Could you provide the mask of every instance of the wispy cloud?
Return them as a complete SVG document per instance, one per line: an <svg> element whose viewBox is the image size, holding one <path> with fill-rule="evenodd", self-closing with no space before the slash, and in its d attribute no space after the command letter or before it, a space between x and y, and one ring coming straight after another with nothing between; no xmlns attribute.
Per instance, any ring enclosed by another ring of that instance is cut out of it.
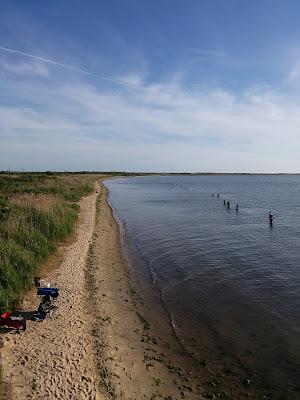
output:
<svg viewBox="0 0 300 400"><path fill-rule="evenodd" d="M273 90L265 86L251 88L238 95L220 88L208 90L188 89L178 82L172 81L147 85L137 74L117 78L121 81L131 81L130 90L103 90L95 84L79 82L70 85L62 81L49 83L37 82L33 88L32 83L21 82L14 91L14 80L2 82L0 91L14 93L15 101L13 106L0 106L0 158L4 164L8 154L15 154L14 158L22 160L23 166L32 165L34 159L43 153L45 163L51 164L51 160L58 156L65 160L71 149L75 153L69 157L70 168L80 168L77 160L87 164L86 168L99 168L187 170L226 170L237 171L286 170L285 147L289 150L289 163L291 170L300 170L298 155L293 152L298 142L298 128L300 124L300 104L291 104ZM30 158L26 159L26 152L21 150L20 143L30 152ZM65 168L64 161L60 160L58 168ZM41 153L35 155L30 146Z"/></svg>
<svg viewBox="0 0 300 400"><path fill-rule="evenodd" d="M14 75L7 74L0 84L0 91L4 100L0 104L0 169L6 167L10 157L20 161L19 166L34 169L39 165L50 170L52 160L57 159L57 169L148 169L176 171L180 170L259 171L289 170L284 165L289 165L290 171L300 170L300 162L294 150L298 145L298 128L300 124L300 102L289 103L285 97L269 86L259 85L235 92L219 87L205 89L194 86L190 88L184 85L184 80L171 76L167 80L150 83L137 73L110 77L99 75L47 58L0 46L2 51L21 58L21 63L13 57L3 57L0 66L13 74L18 74L22 77L17 83ZM224 60L231 57L219 50L188 49L196 55L216 60ZM79 73L83 76L72 75L72 84L64 79L66 72L58 74L57 79L50 79L51 65L65 70ZM103 86L102 78L114 84ZM102 79L84 79L84 76L96 77ZM34 80L35 74L39 79Z"/></svg>
<svg viewBox="0 0 300 400"><path fill-rule="evenodd" d="M110 77L105 76L92 73L86 70L82 69L69 65L60 62L47 58L21 51L1 46L0 45L0 50L1 50L8 53L22 56L33 59L38 61L56 66L65 69L82 74L87 75L109 81L110 82L121 84L122 83Z"/></svg>
<svg viewBox="0 0 300 400"><path fill-rule="evenodd" d="M118 82L125 84L125 85L137 87L142 85L144 80L143 79L140 75L136 74L129 74L131 75L122 76L118 78Z"/></svg>
<svg viewBox="0 0 300 400"><path fill-rule="evenodd" d="M198 48L187 48L186 51L192 55L197 57L198 58L206 60L211 59L218 60L222 60L230 58L230 55L227 53L219 50L215 50Z"/></svg>
<svg viewBox="0 0 300 400"><path fill-rule="evenodd" d="M44 62L50 64L61 67L62 68L81 73L89 75L94 76L94 74L84 70L71 66L52 60L47 58L31 54L21 51L1 46L0 45L0 50L10 53L19 55L27 57Z"/></svg>
<svg viewBox="0 0 300 400"><path fill-rule="evenodd" d="M33 62L29 62L13 63L5 61L1 59L0 62L0 69L2 69L10 73L11 73L19 75L31 75L36 76L47 77L49 74L49 70L46 66L45 63L35 60Z"/></svg>
<svg viewBox="0 0 300 400"><path fill-rule="evenodd" d="M32 64L28 63L14 63L2 61L0 66L1 66L8 71L19 74L34 74L44 76L48 75L50 73L43 64L48 64L71 71L89 76L112 83L118 85L126 87L136 87L140 85L143 81L141 77L136 74L132 74L122 77L111 77L94 73L69 65L47 58L31 54L21 51L1 46L0 45L0 50L8 53L17 55L29 58L34 61Z"/></svg>

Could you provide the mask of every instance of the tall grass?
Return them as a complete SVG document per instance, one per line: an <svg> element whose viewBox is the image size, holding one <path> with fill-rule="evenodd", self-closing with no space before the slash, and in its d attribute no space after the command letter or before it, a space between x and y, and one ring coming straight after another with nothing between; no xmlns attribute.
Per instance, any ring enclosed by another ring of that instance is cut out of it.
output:
<svg viewBox="0 0 300 400"><path fill-rule="evenodd" d="M77 201L92 190L96 176L86 175L64 175L26 174L0 177L0 309L4 310L18 308L23 294L32 284L32 279L45 259L55 251L58 242L63 239L71 233L77 218L79 208Z"/></svg>

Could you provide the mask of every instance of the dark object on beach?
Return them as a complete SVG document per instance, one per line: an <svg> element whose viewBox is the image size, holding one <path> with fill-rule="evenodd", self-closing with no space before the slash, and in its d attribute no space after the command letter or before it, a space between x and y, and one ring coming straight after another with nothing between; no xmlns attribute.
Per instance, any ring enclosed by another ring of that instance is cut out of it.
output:
<svg viewBox="0 0 300 400"><path fill-rule="evenodd" d="M4 326L16 328L18 332L21 328L24 332L26 329L26 319L22 316L21 315L13 316L10 312L6 312L1 315L0 316L0 327Z"/></svg>
<svg viewBox="0 0 300 400"><path fill-rule="evenodd" d="M226 200L224 198L223 203L225 206L226 204Z"/></svg>
<svg viewBox="0 0 300 400"><path fill-rule="evenodd" d="M269 214L269 224L272 226L273 225L274 217L273 213L270 211Z"/></svg>
<svg viewBox="0 0 300 400"><path fill-rule="evenodd" d="M218 192L217 197L218 199L220 196Z"/></svg>
<svg viewBox="0 0 300 400"><path fill-rule="evenodd" d="M59 295L59 289L57 288L51 288L39 287L37 291L37 295L42 297L37 313L34 317L35 320L37 320L41 321L45 319L47 315L52 309L54 307L53 302Z"/></svg>
<svg viewBox="0 0 300 400"><path fill-rule="evenodd" d="M230 203L228 199L227 203L227 207L229 210L230 206Z"/></svg>
<svg viewBox="0 0 300 400"><path fill-rule="evenodd" d="M53 298L54 299L58 297L59 296L59 292L58 294L59 289L57 288L38 288L37 293L37 295L41 296L45 296L47 295Z"/></svg>
<svg viewBox="0 0 300 400"><path fill-rule="evenodd" d="M40 287L40 283L41 279L40 277L34 277L34 284L36 288L39 288Z"/></svg>
<svg viewBox="0 0 300 400"><path fill-rule="evenodd" d="M45 306L47 311L50 311L52 304L51 298L50 295L46 294L48 295L43 296L42 301L42 302Z"/></svg>
<svg viewBox="0 0 300 400"><path fill-rule="evenodd" d="M236 206L236 211L238 211L239 207L238 203Z"/></svg>
<svg viewBox="0 0 300 400"><path fill-rule="evenodd" d="M40 320L44 320L46 318L47 314L47 312L48 312L45 304L41 302L38 309L38 313L37 318Z"/></svg>

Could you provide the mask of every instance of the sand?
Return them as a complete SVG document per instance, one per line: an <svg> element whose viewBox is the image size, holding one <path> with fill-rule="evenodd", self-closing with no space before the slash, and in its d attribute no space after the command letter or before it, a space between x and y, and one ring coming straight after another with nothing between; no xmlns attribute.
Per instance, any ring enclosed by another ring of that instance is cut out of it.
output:
<svg viewBox="0 0 300 400"><path fill-rule="evenodd" d="M81 210L76 234L71 243L63 246L57 256L56 262L59 267L42 276L61 289L61 294L57 302L57 309L43 322L28 321L27 332L19 334L10 332L2 336L1 356L8 399L20 400L29 399L128 399L162 399L167 400L184 399L201 399L201 388L197 388L197 378L192 370L182 367L181 362L186 359L169 325L167 316L158 315L149 323L144 315L144 309L132 284L130 273L124 260L117 224L107 203L106 189L101 184L101 189L96 187L95 192L80 201ZM36 301L30 293L24 303L24 308L29 312L36 308ZM159 325L165 333L164 338L157 335Z"/></svg>
<svg viewBox="0 0 300 400"><path fill-rule="evenodd" d="M138 294L133 287L133 281L123 257L118 228L106 199L106 190L103 186L98 206L99 212L95 229L94 239L91 247L87 265L90 308L96 317L92 329L95 340L95 359L101 385L108 398L129 400L138 399L159 399L172 400L184 398L189 399L202 399L198 392L193 385L191 371L184 371L180 364L180 360L186 360L186 354L181 354L182 350L175 338L169 325L167 315L159 315L150 322L144 318L145 305L140 304ZM156 324L163 325L168 325L163 338L157 336L158 330Z"/></svg>
<svg viewBox="0 0 300 400"><path fill-rule="evenodd" d="M43 322L28 321L26 333L16 334L12 332L5 335L3 348L1 354L7 393L9 399L19 400L32 399L101 399L97 393L97 384L92 351L93 341L90 334L90 325L89 320L86 316L85 297L85 266L90 243L94 232L96 192L80 201L81 209L76 237L74 242L65 247L62 253L61 267L47 277L51 284L61 289L57 309ZM25 300L25 310L32 311L37 303Z"/></svg>

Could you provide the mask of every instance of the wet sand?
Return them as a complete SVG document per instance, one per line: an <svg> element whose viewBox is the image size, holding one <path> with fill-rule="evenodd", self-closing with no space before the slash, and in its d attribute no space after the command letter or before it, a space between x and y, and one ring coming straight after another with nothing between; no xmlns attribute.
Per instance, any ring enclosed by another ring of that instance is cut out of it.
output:
<svg viewBox="0 0 300 400"><path fill-rule="evenodd" d="M87 265L87 288L89 307L94 316L99 316L93 319L92 330L97 368L102 391L108 398L119 399L158 399L173 400L182 398L191 399L202 399L200 393L192 381L191 370L182 368L186 358L170 327L167 314L157 309L156 318L152 318L150 322L145 315L146 307L141 302L138 294L132 284L134 280L124 260L118 227L113 217L111 208L108 206L106 188L103 187L98 204L98 209L96 227ZM158 332L164 332L163 336L159 337Z"/></svg>

